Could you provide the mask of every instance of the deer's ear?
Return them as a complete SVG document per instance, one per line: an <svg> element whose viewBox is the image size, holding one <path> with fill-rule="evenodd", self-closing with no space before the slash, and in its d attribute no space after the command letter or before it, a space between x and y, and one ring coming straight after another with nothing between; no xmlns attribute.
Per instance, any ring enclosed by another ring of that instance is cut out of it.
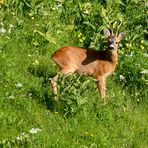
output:
<svg viewBox="0 0 148 148"><path fill-rule="evenodd" d="M104 29L103 31L105 36L108 37L111 35L110 31L108 29Z"/></svg>
<svg viewBox="0 0 148 148"><path fill-rule="evenodd" d="M121 32L121 34L120 32L118 36L120 39L121 40L125 37L126 33L125 32Z"/></svg>

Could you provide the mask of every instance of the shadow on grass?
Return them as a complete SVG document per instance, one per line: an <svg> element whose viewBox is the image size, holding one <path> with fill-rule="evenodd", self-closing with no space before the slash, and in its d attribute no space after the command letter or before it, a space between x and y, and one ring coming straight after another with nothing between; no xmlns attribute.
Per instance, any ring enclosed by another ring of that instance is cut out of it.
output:
<svg viewBox="0 0 148 148"><path fill-rule="evenodd" d="M50 81L52 80L50 80L54 75L55 77L55 73L52 71L55 71L53 67L51 65L51 67L44 65L41 65L37 66L32 66L28 67L28 69L29 73L30 73L35 77L39 79L40 87L38 88L39 87L35 85L30 88L29 87L28 94L31 94L33 99L37 100L38 101L43 105L45 105L47 109L53 112L53 111L57 111L58 107L57 109L57 101L53 98L55 98L54 94L52 93Z"/></svg>

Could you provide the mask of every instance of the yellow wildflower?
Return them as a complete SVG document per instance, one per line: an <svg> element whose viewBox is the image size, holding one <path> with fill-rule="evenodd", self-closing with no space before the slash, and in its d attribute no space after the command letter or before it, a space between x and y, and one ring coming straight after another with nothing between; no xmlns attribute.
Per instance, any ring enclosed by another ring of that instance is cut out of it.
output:
<svg viewBox="0 0 148 148"><path fill-rule="evenodd" d="M31 57L33 55L29 54L28 53L28 57Z"/></svg>
<svg viewBox="0 0 148 148"><path fill-rule="evenodd" d="M33 63L33 65L39 65L39 61L36 59Z"/></svg>
<svg viewBox="0 0 148 148"><path fill-rule="evenodd" d="M86 131L85 130L84 135L92 137L95 136L93 134Z"/></svg>
<svg viewBox="0 0 148 148"><path fill-rule="evenodd" d="M82 37L82 33L79 33L78 36L78 38L81 38Z"/></svg>
<svg viewBox="0 0 148 148"><path fill-rule="evenodd" d="M145 43L144 42L144 40L141 40L141 44Z"/></svg>
<svg viewBox="0 0 148 148"><path fill-rule="evenodd" d="M144 47L144 46L142 45L140 46L143 51Z"/></svg>
<svg viewBox="0 0 148 148"><path fill-rule="evenodd" d="M0 4L4 4L4 0L0 0Z"/></svg>
<svg viewBox="0 0 148 148"><path fill-rule="evenodd" d="M132 44L130 43L128 44L127 42L126 46L129 48L133 47L132 46Z"/></svg>
<svg viewBox="0 0 148 148"><path fill-rule="evenodd" d="M30 16L32 16L32 13L27 14Z"/></svg>

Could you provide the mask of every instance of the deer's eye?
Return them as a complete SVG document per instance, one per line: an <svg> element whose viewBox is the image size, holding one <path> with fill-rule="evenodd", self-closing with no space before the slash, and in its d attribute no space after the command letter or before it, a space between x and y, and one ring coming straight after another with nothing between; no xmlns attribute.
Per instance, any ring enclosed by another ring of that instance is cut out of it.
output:
<svg viewBox="0 0 148 148"><path fill-rule="evenodd" d="M118 44L118 42L115 43Z"/></svg>

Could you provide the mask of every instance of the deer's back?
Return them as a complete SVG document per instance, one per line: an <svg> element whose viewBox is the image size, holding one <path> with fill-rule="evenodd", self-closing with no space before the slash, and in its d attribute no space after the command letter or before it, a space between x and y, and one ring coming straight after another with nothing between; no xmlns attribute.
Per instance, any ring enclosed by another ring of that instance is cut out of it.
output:
<svg viewBox="0 0 148 148"><path fill-rule="evenodd" d="M66 46L66 47L61 48L56 51L52 56L52 58L59 66L72 64L75 65L73 64L77 65L86 58L86 49L84 48L74 47L70 46Z"/></svg>
<svg viewBox="0 0 148 148"><path fill-rule="evenodd" d="M60 68L61 69L68 68L72 68L72 67L79 73L81 73L95 76L96 78L98 75L102 75L107 74L105 75L111 74L115 67L115 65L112 61L112 57L111 53L107 51L103 51L89 50L84 48L67 46L59 49L52 55L53 60L57 63Z"/></svg>

